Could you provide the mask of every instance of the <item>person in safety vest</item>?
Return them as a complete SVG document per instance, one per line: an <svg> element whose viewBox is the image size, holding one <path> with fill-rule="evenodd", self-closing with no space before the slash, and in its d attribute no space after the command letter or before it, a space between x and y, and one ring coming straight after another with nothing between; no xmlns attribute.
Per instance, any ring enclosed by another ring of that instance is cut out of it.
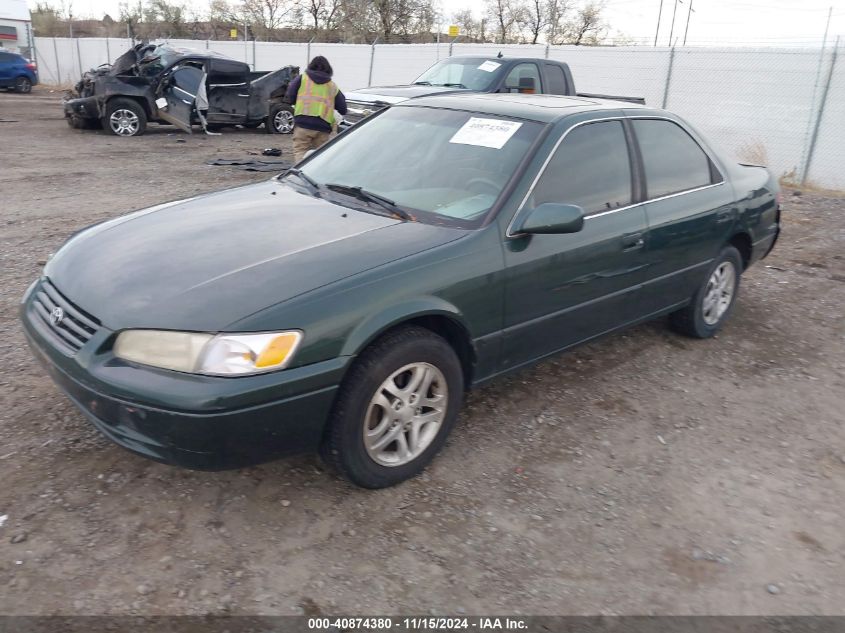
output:
<svg viewBox="0 0 845 633"><path fill-rule="evenodd" d="M346 98L332 80L333 69L324 56L316 56L311 60L305 73L295 78L290 84L287 91L287 98L294 106L294 119L293 146L296 162L302 160L307 151L318 148L328 141L335 124L334 110L343 115L347 113Z"/></svg>

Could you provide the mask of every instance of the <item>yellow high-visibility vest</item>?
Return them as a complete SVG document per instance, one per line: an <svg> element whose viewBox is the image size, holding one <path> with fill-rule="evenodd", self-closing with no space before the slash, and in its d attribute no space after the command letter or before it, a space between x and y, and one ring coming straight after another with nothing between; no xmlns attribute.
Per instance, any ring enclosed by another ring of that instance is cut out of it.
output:
<svg viewBox="0 0 845 633"><path fill-rule="evenodd" d="M294 116L302 115L307 116L320 117L331 125L334 125L334 104L338 89L333 80L323 84L315 83L305 72L302 77L301 83L297 93L297 98L294 110Z"/></svg>

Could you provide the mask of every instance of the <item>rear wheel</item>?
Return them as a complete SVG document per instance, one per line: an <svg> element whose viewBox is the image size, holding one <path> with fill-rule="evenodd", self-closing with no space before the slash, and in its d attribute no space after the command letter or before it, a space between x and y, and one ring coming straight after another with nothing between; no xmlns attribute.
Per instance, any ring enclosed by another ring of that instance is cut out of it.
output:
<svg viewBox="0 0 845 633"><path fill-rule="evenodd" d="M277 104L272 106L265 122L265 129L268 133L277 134L292 134L294 127L294 119L293 108L286 104Z"/></svg>
<svg viewBox="0 0 845 633"><path fill-rule="evenodd" d="M108 102L102 126L113 134L120 136L140 136L146 131L147 118L143 108L140 104L131 99L117 98Z"/></svg>
<svg viewBox="0 0 845 633"><path fill-rule="evenodd" d="M27 77L22 77L17 78L14 85L15 90L20 93L27 93L31 92L32 86L31 80Z"/></svg>
<svg viewBox="0 0 845 633"><path fill-rule="evenodd" d="M342 385L325 435L321 452L325 461L354 483L365 488L381 488L396 484L420 473L443 445L456 420L463 396L463 375L460 361L452 348L443 338L424 328L409 326L393 330L375 342L360 355Z"/></svg>
<svg viewBox="0 0 845 633"><path fill-rule="evenodd" d="M723 327L732 312L739 289L740 275L742 268L742 258L737 249L732 246L727 246L720 253L711 266L704 282L697 291L689 305L670 315L670 325L678 332L696 338L710 338Z"/></svg>

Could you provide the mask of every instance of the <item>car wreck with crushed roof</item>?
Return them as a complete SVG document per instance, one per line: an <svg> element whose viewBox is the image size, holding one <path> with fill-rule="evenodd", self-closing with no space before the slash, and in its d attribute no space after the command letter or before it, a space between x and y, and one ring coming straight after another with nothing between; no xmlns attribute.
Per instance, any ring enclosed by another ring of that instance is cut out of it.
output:
<svg viewBox="0 0 845 633"><path fill-rule="evenodd" d="M268 133L287 134L293 131L293 108L284 95L291 80L299 74L299 67L289 65L272 72L253 72L247 64L210 51L199 51L162 44L138 44L109 64L87 71L64 100L65 118L70 126L77 129L101 128L118 136L137 136L143 134L150 122L170 124L190 133L194 125L200 125L205 132L212 133L224 127L240 125L249 128L264 126Z"/></svg>

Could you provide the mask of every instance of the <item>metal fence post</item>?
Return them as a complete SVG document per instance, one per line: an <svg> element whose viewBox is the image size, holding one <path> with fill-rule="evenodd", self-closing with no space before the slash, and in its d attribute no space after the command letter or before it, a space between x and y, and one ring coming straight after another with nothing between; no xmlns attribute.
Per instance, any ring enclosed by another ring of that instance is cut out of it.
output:
<svg viewBox="0 0 845 633"><path fill-rule="evenodd" d="M802 187L806 182L809 175L820 126L823 116L834 71L836 64L840 42L840 37L838 35L833 49L831 61L826 81L823 87L818 111L809 144L805 166L801 180Z"/></svg>
<svg viewBox="0 0 845 633"><path fill-rule="evenodd" d="M305 68L306 66L306 69L310 62L311 58L310 54L311 44L313 42L314 38L313 36L307 43L306 51L306 55Z"/></svg>
<svg viewBox="0 0 845 633"><path fill-rule="evenodd" d="M372 84L372 79L374 62L375 48L379 38L377 36L371 46L371 52L369 68L368 82L367 86L370 87Z"/></svg>
<svg viewBox="0 0 845 633"><path fill-rule="evenodd" d="M57 83L61 85L61 76L57 46L56 38L54 36L52 39L53 41L54 57L56 65L57 77Z"/></svg>
<svg viewBox="0 0 845 633"><path fill-rule="evenodd" d="M673 69L675 53L675 48L673 45L670 50L670 54L668 67L661 108L665 109L667 107L669 90L670 87Z"/></svg>
<svg viewBox="0 0 845 633"><path fill-rule="evenodd" d="M77 36L75 39L77 51L78 64L79 68L79 76L81 77L83 73L82 66L81 52L80 48L79 39Z"/></svg>
<svg viewBox="0 0 845 633"><path fill-rule="evenodd" d="M549 59L549 56L550 46L548 42L545 47L545 59Z"/></svg>
<svg viewBox="0 0 845 633"><path fill-rule="evenodd" d="M107 62L111 65L110 47L109 39L110 38L106 37L106 42Z"/></svg>

